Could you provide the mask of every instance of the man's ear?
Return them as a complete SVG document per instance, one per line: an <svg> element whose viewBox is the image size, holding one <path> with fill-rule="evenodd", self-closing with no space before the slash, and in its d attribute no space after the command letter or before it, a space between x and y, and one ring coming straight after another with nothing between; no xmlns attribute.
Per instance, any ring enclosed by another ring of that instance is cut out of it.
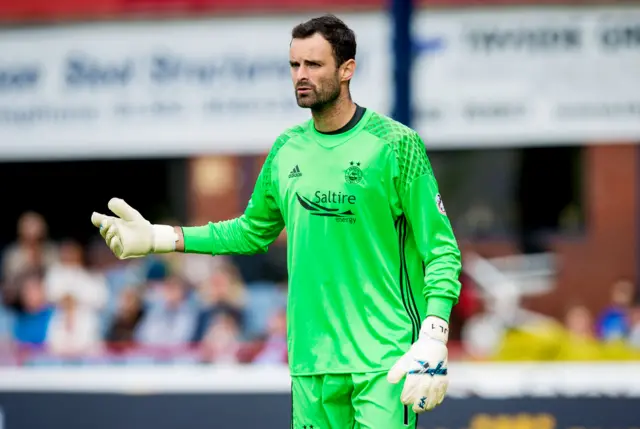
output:
<svg viewBox="0 0 640 429"><path fill-rule="evenodd" d="M346 82L350 81L353 76L355 72L356 67L356 63L354 59L348 59L340 68L341 80L342 82Z"/></svg>

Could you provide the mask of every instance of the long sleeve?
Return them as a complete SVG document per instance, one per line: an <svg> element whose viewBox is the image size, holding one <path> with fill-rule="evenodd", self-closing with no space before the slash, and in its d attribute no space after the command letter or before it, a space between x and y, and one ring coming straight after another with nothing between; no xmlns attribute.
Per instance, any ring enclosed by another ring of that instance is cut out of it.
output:
<svg viewBox="0 0 640 429"><path fill-rule="evenodd" d="M404 214L413 231L418 249L425 268L423 294L427 302L427 316L433 315L448 321L453 306L458 302L461 286L459 279L461 271L461 254L452 227L448 218L439 192L438 185L425 150L425 145L416 133L402 135L403 141L396 145L397 172L396 179L396 187Z"/></svg>
<svg viewBox="0 0 640 429"><path fill-rule="evenodd" d="M271 151L264 164L258 178L249 202L243 214L239 218L218 222L211 222L204 226L188 227L183 227L185 247L185 253L196 253L217 255L240 254L248 255L266 252L270 244L274 242L284 228L284 220L273 194L272 173L272 164L278 150L284 142L278 140Z"/></svg>

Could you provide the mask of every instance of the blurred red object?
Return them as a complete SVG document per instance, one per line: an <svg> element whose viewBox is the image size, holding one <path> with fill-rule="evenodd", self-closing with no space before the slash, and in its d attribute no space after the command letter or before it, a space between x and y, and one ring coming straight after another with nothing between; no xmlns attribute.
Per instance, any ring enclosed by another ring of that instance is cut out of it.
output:
<svg viewBox="0 0 640 429"><path fill-rule="evenodd" d="M463 273L460 277L460 279L462 286L458 304L454 307L454 311L458 312L461 318L465 320L482 311L482 302L478 292L477 287L471 278Z"/></svg>
<svg viewBox="0 0 640 429"><path fill-rule="evenodd" d="M122 0L93 0L89 2L85 2L81 0L26 0L22 1L6 0L0 0L0 19L3 21L41 21L45 22L59 20L105 16L114 15L120 12Z"/></svg>
<svg viewBox="0 0 640 429"><path fill-rule="evenodd" d="M50 22L54 21L129 18L142 15L153 17L161 17L182 15L228 13L271 13L300 11L337 12L353 10L378 10L387 8L391 0L213 0L39 0L0 0L0 22ZM517 5L528 4L534 5L551 4L587 4L587 0L415 0L418 6L458 7L463 6ZM608 3L626 3L622 1L608 1Z"/></svg>
<svg viewBox="0 0 640 429"><path fill-rule="evenodd" d="M339 10L365 8L370 9L379 9L385 6L385 0L352 0L348 1L332 0L308 0L301 2L297 0L94 0L90 1L80 0L23 0L19 1L11 0L0 0L0 21L42 21L100 19L131 17L142 13L154 17L199 13L210 13L245 12L249 13L315 10Z"/></svg>

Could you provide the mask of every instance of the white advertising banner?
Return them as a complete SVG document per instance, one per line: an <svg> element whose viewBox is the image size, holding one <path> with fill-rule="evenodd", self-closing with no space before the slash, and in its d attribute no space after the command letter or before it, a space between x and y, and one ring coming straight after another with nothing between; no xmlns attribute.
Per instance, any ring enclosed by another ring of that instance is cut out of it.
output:
<svg viewBox="0 0 640 429"><path fill-rule="evenodd" d="M2 31L0 40L0 159L41 158L133 157L230 152L237 153L266 152L281 131L309 118L310 111L296 106L288 59L291 28L309 16L221 18L185 22L115 23ZM344 15L344 19L357 31L359 46L357 57L359 64L352 90L358 102L382 112L388 112L390 95L389 28L386 18L380 14Z"/></svg>
<svg viewBox="0 0 640 429"><path fill-rule="evenodd" d="M414 27L418 52L414 73L415 126L432 147L444 147L578 143L609 141L640 141L640 7L626 9L598 8L545 8L501 10L491 9L448 12L428 10L419 12Z"/></svg>
<svg viewBox="0 0 640 429"><path fill-rule="evenodd" d="M288 55L291 28L310 16L220 18L182 22L112 23L0 31L0 159L30 159L162 156L216 153L265 153L281 131L308 118L310 112L296 106L289 70ZM418 11L415 21L416 57L413 86L415 114L414 125L432 149L448 148L640 141L640 7L626 9L604 8L537 8ZM351 88L356 102L389 115L393 97L390 17L384 13L344 14L343 19L357 31L359 67Z"/></svg>

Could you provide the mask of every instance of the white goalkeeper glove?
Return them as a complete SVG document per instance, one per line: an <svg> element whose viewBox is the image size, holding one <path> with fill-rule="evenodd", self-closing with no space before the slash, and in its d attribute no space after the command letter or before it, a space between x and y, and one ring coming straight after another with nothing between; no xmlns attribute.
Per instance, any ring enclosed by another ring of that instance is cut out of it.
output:
<svg viewBox="0 0 640 429"><path fill-rule="evenodd" d="M136 210L121 199L113 198L108 202L108 207L117 217L109 216L95 212L91 216L92 224L100 229L100 233L108 246L117 258L122 259L143 257L151 253L167 253L175 251L176 243L178 236L172 226L164 225L153 225Z"/></svg>
<svg viewBox="0 0 640 429"><path fill-rule="evenodd" d="M413 344L407 353L397 361L388 373L387 378L390 383L396 384L406 377L400 400L404 405L411 406L413 411L418 414L431 410L443 402L448 386L448 351L447 347L448 335L448 323L441 319L434 316L428 316L422 324L418 340Z"/></svg>

